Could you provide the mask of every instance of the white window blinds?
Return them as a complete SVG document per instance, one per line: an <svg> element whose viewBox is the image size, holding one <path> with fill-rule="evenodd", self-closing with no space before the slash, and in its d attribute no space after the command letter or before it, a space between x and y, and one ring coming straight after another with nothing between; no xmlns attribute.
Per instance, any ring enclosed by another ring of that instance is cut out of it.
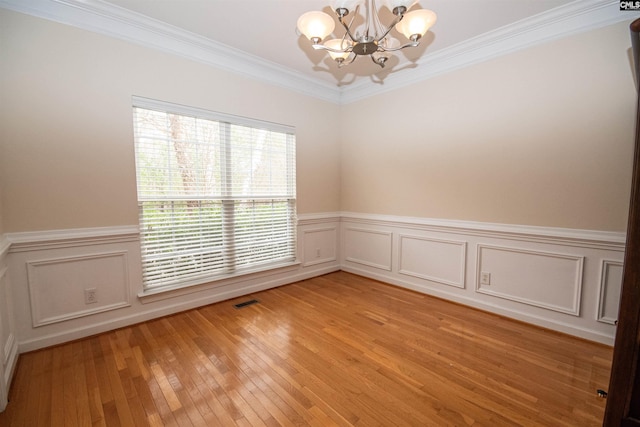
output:
<svg viewBox="0 0 640 427"><path fill-rule="evenodd" d="M295 217L296 201L295 178L295 137L292 128L134 97L134 124L137 178L144 288L173 287L201 283L215 278L275 267L295 260Z"/></svg>

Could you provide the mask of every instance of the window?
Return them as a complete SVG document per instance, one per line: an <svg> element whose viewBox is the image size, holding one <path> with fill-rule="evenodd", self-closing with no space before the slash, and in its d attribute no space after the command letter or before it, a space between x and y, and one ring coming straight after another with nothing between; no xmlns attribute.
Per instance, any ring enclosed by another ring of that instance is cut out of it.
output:
<svg viewBox="0 0 640 427"><path fill-rule="evenodd" d="M295 262L296 241L295 138L292 128L280 125L224 115L207 111L140 98L134 98L134 130L144 289L170 288L202 283L219 278L277 267Z"/></svg>

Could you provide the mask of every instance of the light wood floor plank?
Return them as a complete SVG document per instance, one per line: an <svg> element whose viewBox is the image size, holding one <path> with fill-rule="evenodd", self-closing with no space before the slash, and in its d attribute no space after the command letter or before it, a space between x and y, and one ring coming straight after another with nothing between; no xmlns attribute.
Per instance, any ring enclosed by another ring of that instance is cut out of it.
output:
<svg viewBox="0 0 640 427"><path fill-rule="evenodd" d="M613 349L343 272L338 272L147 322L70 343L21 355L10 392L10 403L0 417L0 426L240 426L244 427L327 426L599 426L606 402L597 396L596 390L607 388ZM237 309L232 304L256 298L260 303Z"/></svg>

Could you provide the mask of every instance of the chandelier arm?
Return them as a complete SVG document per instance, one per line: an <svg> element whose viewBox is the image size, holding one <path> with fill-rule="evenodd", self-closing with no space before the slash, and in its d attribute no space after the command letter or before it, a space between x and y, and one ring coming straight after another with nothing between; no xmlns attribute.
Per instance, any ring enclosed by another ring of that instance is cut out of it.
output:
<svg viewBox="0 0 640 427"><path fill-rule="evenodd" d="M397 13L394 19L388 27L381 23L379 15L375 12L377 9L376 0L370 0L372 9L374 12L372 16L372 19L374 27L374 31L375 35L374 38L377 43L383 40L397 24L402 18L404 14L403 10ZM378 34L382 34L379 37Z"/></svg>
<svg viewBox="0 0 640 427"><path fill-rule="evenodd" d="M389 48L385 48L381 46L379 46L379 51L384 52L389 52L398 51L405 48L410 47L416 47L420 44L417 40L416 42L412 42L402 45L398 47Z"/></svg>
<svg viewBox="0 0 640 427"><path fill-rule="evenodd" d="M314 43L313 48L317 50L324 50L336 53L351 53L353 50L352 46L348 46L347 48L343 49L337 49L331 48L321 44L315 44Z"/></svg>
<svg viewBox="0 0 640 427"><path fill-rule="evenodd" d="M369 39L370 28L371 20L371 10L375 7L374 3L375 4L374 0L366 0L367 4L365 16L365 24L364 35L367 40ZM375 10L374 11L374 15L376 15ZM375 32L375 27L374 30Z"/></svg>
<svg viewBox="0 0 640 427"><path fill-rule="evenodd" d="M350 29L349 25L348 25L343 21L342 17L339 17L338 19L340 23L341 23L345 30L345 37L347 34L352 41L356 41L356 39L351 32Z"/></svg>
<svg viewBox="0 0 640 427"><path fill-rule="evenodd" d="M397 16L396 16L389 26L385 31L376 41L378 41L378 42L386 37L395 26L401 21L404 16L405 15L401 14Z"/></svg>
<svg viewBox="0 0 640 427"><path fill-rule="evenodd" d="M350 23L348 25L343 18L347 15L342 15L338 14L338 20L340 24L344 27L345 31L345 36L342 37L344 38L347 34L351 40L355 42L356 41L356 37L351 33L351 27L353 24L357 15L360 6L358 5L355 10L353 14L353 16Z"/></svg>
<svg viewBox="0 0 640 427"><path fill-rule="evenodd" d="M354 62L357 57L357 55L353 55L350 61L346 63L344 61L338 65L341 67L345 65L349 65Z"/></svg>
<svg viewBox="0 0 640 427"><path fill-rule="evenodd" d="M370 55L370 57L372 61L373 62L382 68L384 68L386 60L375 60L377 59L372 56L374 55Z"/></svg>
<svg viewBox="0 0 640 427"><path fill-rule="evenodd" d="M374 29L374 38L377 40L381 40L382 36L380 39L376 36L380 33L383 33L385 28L380 21L378 13L375 11L379 10L377 8L376 2L375 0L371 0L371 8L374 12L372 15L372 21Z"/></svg>

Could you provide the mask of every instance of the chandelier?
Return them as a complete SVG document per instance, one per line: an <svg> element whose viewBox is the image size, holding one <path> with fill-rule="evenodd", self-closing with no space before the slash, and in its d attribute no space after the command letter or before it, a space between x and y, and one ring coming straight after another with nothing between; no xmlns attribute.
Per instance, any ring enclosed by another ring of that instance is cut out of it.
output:
<svg viewBox="0 0 640 427"><path fill-rule="evenodd" d="M379 66L384 67L386 62L389 58L388 53L400 50L405 48L418 46L420 39L436 21L436 14L430 10L424 9L408 10L418 0L382 0L383 4L391 11L394 17L387 27L382 24L378 15L375 0L333 0L332 6L338 21L344 28L345 33L342 37L328 40L322 45L322 40L334 31L335 25L334 19L326 13L319 11L310 11L300 16L297 23L298 30L310 40L314 49L326 50L332 59L336 61L339 67L351 63L359 56L367 55ZM365 9L365 25L354 30L353 26L361 7ZM391 37L390 33L393 27L410 41L402 45ZM347 24L347 17L351 13L351 19Z"/></svg>

